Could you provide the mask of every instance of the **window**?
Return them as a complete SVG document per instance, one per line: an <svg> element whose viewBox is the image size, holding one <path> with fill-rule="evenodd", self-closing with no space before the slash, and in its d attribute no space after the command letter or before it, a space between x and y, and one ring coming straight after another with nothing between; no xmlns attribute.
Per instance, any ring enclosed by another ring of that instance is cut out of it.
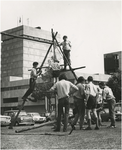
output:
<svg viewBox="0 0 122 150"><path fill-rule="evenodd" d="M18 102L18 97L14 97L12 98L5 98L3 99L3 103L9 103Z"/></svg>
<svg viewBox="0 0 122 150"><path fill-rule="evenodd" d="M104 58L104 62L105 72L107 73L116 72L117 69L118 71L119 65L118 55L109 55L112 57L108 57Z"/></svg>

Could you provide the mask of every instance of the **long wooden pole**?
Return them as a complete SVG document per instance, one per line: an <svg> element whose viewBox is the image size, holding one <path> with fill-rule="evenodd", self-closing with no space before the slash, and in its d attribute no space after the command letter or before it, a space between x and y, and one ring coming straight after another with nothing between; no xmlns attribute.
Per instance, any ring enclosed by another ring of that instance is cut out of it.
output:
<svg viewBox="0 0 122 150"><path fill-rule="evenodd" d="M24 106L26 100L23 100L23 102L16 116L15 115L15 119L10 123L10 125L8 129L13 129L13 127L17 119L20 112Z"/></svg>
<svg viewBox="0 0 122 150"><path fill-rule="evenodd" d="M76 70L85 68L85 66L81 66L83 67L72 68L73 71ZM62 72L65 71L63 72L68 71L72 71L69 69L67 70L62 70Z"/></svg>
<svg viewBox="0 0 122 150"><path fill-rule="evenodd" d="M23 100L23 102L15 118L11 123L9 127L9 129L13 129L13 127L17 119L20 112L24 106L26 100ZM43 61L40 67L40 71L45 61L50 50L53 44L53 42L52 42L49 48ZM57 33L56 31L56 34L53 36L56 37ZM19 38L19 37L18 36L18 38ZM54 39L53 40L54 42Z"/></svg>
<svg viewBox="0 0 122 150"><path fill-rule="evenodd" d="M37 126L30 127L21 129L15 131L15 133L18 133L30 130L39 128L44 126L53 124L57 122L55 119L54 121L46 122L41 124Z"/></svg>
<svg viewBox="0 0 122 150"><path fill-rule="evenodd" d="M54 38L53 41L50 46L47 52L41 65L38 69L40 69L41 70L46 59L48 55L48 53L49 53L54 41ZM53 36L56 37L57 33L56 31L56 34Z"/></svg>

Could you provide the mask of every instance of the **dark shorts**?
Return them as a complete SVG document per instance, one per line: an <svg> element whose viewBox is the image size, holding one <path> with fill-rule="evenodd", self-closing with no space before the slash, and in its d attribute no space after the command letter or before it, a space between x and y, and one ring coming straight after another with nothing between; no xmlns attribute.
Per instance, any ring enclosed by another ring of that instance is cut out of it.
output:
<svg viewBox="0 0 122 150"><path fill-rule="evenodd" d="M87 103L86 109L93 109L97 108L97 104L96 97L95 97L91 95L90 95L88 100Z"/></svg>

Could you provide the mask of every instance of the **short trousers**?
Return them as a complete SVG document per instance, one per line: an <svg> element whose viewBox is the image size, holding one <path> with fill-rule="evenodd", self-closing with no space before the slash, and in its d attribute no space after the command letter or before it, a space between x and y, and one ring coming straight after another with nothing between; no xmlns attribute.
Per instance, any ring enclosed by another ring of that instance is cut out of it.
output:
<svg viewBox="0 0 122 150"><path fill-rule="evenodd" d="M86 109L93 109L97 108L97 104L96 97L95 97L91 95L90 95L87 102Z"/></svg>

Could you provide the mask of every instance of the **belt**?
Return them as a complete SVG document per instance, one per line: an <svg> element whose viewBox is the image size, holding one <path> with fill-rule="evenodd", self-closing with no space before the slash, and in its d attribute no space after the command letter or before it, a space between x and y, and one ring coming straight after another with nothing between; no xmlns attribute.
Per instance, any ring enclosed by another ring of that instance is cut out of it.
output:
<svg viewBox="0 0 122 150"><path fill-rule="evenodd" d="M60 100L65 98L69 98L69 96L65 96L65 97L58 99Z"/></svg>

